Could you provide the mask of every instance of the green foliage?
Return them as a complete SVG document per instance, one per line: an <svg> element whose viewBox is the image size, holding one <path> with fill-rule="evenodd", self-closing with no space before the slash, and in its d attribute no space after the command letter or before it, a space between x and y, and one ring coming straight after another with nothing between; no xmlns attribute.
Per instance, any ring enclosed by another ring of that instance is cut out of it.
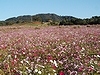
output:
<svg viewBox="0 0 100 75"><path fill-rule="evenodd" d="M0 75L6 75L4 73L0 68Z"/></svg>
<svg viewBox="0 0 100 75"><path fill-rule="evenodd" d="M49 22L48 25L50 25L55 26L56 24L56 26L59 25L59 22Z"/></svg>
<svg viewBox="0 0 100 75"><path fill-rule="evenodd" d="M6 25L5 21L0 21L0 26L2 26Z"/></svg>
<svg viewBox="0 0 100 75"><path fill-rule="evenodd" d="M91 24L89 25L96 24L100 24L100 16L95 16L89 19L84 19L76 18L66 19L66 18L60 22L60 25L84 25Z"/></svg>

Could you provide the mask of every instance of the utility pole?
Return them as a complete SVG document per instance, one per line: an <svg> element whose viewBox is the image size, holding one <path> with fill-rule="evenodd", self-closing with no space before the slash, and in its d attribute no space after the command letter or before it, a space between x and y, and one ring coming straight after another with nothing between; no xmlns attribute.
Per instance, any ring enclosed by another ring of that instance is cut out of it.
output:
<svg viewBox="0 0 100 75"><path fill-rule="evenodd" d="M32 21L32 15L31 17L31 23Z"/></svg>

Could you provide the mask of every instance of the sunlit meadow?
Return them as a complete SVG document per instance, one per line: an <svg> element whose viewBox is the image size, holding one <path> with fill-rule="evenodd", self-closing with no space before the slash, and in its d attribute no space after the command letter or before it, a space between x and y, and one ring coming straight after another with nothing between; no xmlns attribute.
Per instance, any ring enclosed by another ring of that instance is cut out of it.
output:
<svg viewBox="0 0 100 75"><path fill-rule="evenodd" d="M57 26L39 27L22 27L18 26L18 27L7 26L5 27L0 27L0 75L100 75L100 26Z"/></svg>

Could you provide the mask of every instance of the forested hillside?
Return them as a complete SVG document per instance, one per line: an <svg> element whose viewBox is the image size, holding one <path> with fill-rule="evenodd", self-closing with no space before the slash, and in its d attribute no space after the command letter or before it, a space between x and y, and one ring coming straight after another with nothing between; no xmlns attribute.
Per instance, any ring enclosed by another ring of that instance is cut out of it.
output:
<svg viewBox="0 0 100 75"><path fill-rule="evenodd" d="M9 18L4 21L0 21L0 26L6 25L10 25L22 23L28 23L38 21L42 23L43 22L50 22L51 25L56 23L60 25L83 25L92 24L90 25L95 24L100 24L100 16L93 16L92 18L88 18L84 19L78 18L71 16L61 16L54 14L47 13L49 14L44 14L30 15L26 15L15 17Z"/></svg>

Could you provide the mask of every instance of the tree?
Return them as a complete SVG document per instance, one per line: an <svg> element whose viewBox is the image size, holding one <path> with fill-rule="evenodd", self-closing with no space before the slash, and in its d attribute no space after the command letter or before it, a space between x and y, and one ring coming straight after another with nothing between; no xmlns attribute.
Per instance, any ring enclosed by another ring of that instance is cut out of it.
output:
<svg viewBox="0 0 100 75"><path fill-rule="evenodd" d="M0 26L2 26L6 25L5 21L0 21Z"/></svg>
<svg viewBox="0 0 100 75"><path fill-rule="evenodd" d="M59 25L66 25L66 23L67 25L66 20L62 20Z"/></svg>
<svg viewBox="0 0 100 75"><path fill-rule="evenodd" d="M32 16L32 21L40 21L41 22L42 21L41 17L37 16Z"/></svg>

